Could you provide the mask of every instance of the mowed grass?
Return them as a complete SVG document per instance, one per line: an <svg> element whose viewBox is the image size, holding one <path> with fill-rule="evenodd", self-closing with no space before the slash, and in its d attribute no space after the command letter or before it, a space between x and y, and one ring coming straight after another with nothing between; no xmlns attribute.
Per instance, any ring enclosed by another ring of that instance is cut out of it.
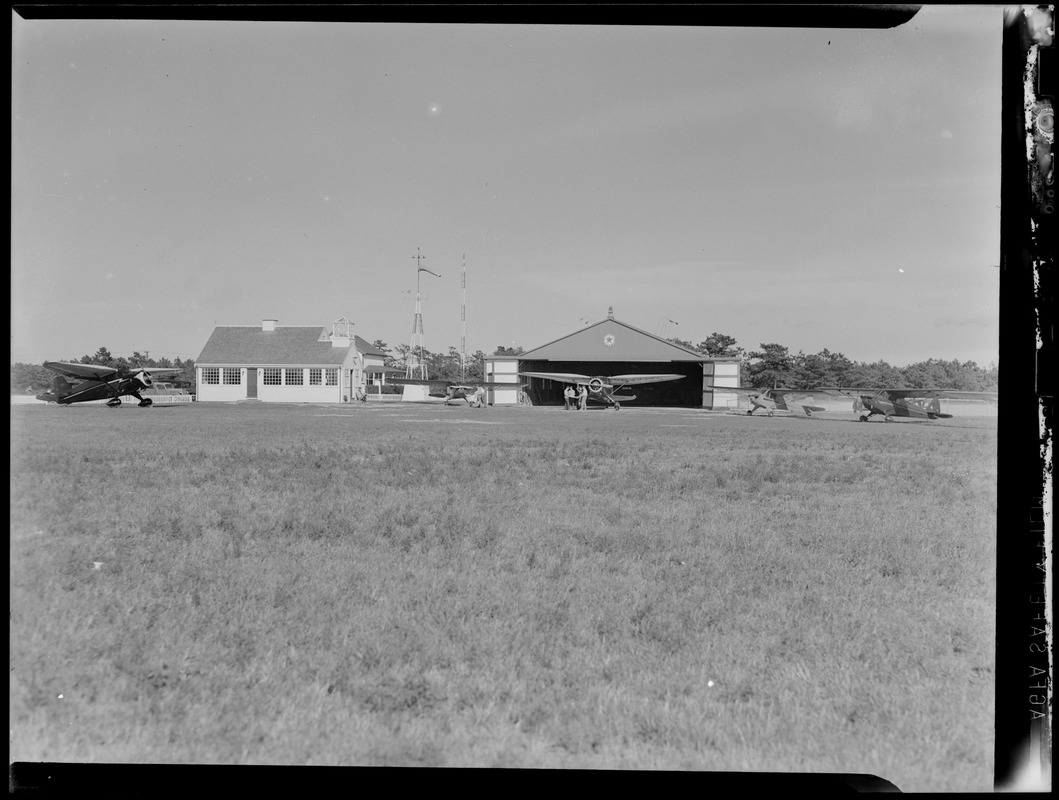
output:
<svg viewBox="0 0 1059 800"><path fill-rule="evenodd" d="M16 761L521 767L874 773L907 791L992 789L996 501L996 419L859 424L850 413L813 420L653 409L568 413L556 408L470 408L412 404L349 406L197 404L172 408L12 407L10 759Z"/></svg>

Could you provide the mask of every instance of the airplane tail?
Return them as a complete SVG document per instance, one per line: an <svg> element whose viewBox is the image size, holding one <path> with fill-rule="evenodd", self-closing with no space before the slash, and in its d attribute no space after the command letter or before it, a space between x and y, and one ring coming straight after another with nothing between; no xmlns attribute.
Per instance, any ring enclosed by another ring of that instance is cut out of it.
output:
<svg viewBox="0 0 1059 800"><path fill-rule="evenodd" d="M36 396L36 399L48 402L61 402L70 392L72 385L62 375L56 375L53 382L53 391L42 393Z"/></svg>
<svg viewBox="0 0 1059 800"><path fill-rule="evenodd" d="M941 413L940 404L939 398L935 397L930 399L930 401L925 409L930 419L935 419L940 418L947 419L952 418L952 414Z"/></svg>

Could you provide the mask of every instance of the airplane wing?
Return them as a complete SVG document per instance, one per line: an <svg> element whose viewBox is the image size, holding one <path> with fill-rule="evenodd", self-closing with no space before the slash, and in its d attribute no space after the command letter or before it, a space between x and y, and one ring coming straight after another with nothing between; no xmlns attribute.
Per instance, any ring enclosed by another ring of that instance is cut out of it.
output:
<svg viewBox="0 0 1059 800"><path fill-rule="evenodd" d="M998 403L998 392L986 392L968 391L940 388L862 388L828 387L815 390L822 394L841 395L852 397L882 395L891 400L906 398L930 398L977 400Z"/></svg>
<svg viewBox="0 0 1059 800"><path fill-rule="evenodd" d="M143 367L129 367L129 373L145 372L152 376L174 374L184 372L184 368L165 368Z"/></svg>
<svg viewBox="0 0 1059 800"><path fill-rule="evenodd" d="M571 373L522 372L518 374L523 377L534 377L569 383L586 384L592 380L593 376Z"/></svg>
<svg viewBox="0 0 1059 800"><path fill-rule="evenodd" d="M519 389L528 384L492 382L486 381L466 381L458 383L440 379L427 379L394 377L387 379L387 383L398 385L421 385L435 387L461 389L465 390L474 389L480 386L487 389Z"/></svg>
<svg viewBox="0 0 1059 800"><path fill-rule="evenodd" d="M888 389L882 390L892 399L911 397L920 397L946 399L980 400L985 401L998 402L998 392L980 392L931 388L925 389Z"/></svg>
<svg viewBox="0 0 1059 800"><path fill-rule="evenodd" d="M679 374L628 374L605 377L604 380L614 385L619 385L623 386L628 385L654 383L681 379L686 376Z"/></svg>
<svg viewBox="0 0 1059 800"><path fill-rule="evenodd" d="M119 369L97 365L60 362L46 362L42 365L47 369L63 375L89 380L107 381L118 375Z"/></svg>
<svg viewBox="0 0 1059 800"><path fill-rule="evenodd" d="M728 391L745 396L753 394L763 394L769 390L761 388L742 386L735 387L712 384L705 384L703 388L711 390L717 390Z"/></svg>
<svg viewBox="0 0 1059 800"><path fill-rule="evenodd" d="M747 386L739 386L735 387L713 384L706 384L703 388L711 390L730 392L746 397L753 395L763 395L769 397L792 397L799 394L809 395L809 392L800 392L796 390L763 388Z"/></svg>
<svg viewBox="0 0 1059 800"><path fill-rule="evenodd" d="M467 390L472 390L480 387L488 390L499 389L519 389L529 385L524 383L509 383L480 381L468 382L457 384L452 384L452 388Z"/></svg>
<svg viewBox="0 0 1059 800"><path fill-rule="evenodd" d="M395 377L387 379L387 383L395 385L417 385L429 387L430 393L439 392L444 395L450 384L445 380L436 379L406 378Z"/></svg>
<svg viewBox="0 0 1059 800"><path fill-rule="evenodd" d="M566 383L587 384L599 378L609 385L618 386L658 382L681 379L686 376L679 374L636 374L609 376L594 376L582 374L567 373L523 372L519 376L543 378Z"/></svg>

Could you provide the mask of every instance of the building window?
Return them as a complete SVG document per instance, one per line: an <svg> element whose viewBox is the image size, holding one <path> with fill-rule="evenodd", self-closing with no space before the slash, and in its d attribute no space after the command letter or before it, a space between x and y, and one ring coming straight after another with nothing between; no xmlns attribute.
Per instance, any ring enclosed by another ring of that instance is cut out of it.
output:
<svg viewBox="0 0 1059 800"><path fill-rule="evenodd" d="M338 369L326 369L326 385L331 386L338 386Z"/></svg>
<svg viewBox="0 0 1059 800"><path fill-rule="evenodd" d="M281 369L277 368L263 368L263 385L281 385Z"/></svg>
<svg viewBox="0 0 1059 800"><path fill-rule="evenodd" d="M241 370L238 368L224 368L223 373L223 380L225 385L241 385Z"/></svg>
<svg viewBox="0 0 1059 800"><path fill-rule="evenodd" d="M211 384L215 385L220 383L220 368L202 368L202 380L204 384Z"/></svg>
<svg viewBox="0 0 1059 800"><path fill-rule="evenodd" d="M286 385L302 385L304 381L304 370L299 368L299 369L288 368L284 370Z"/></svg>
<svg viewBox="0 0 1059 800"><path fill-rule="evenodd" d="M309 384L313 386L317 386L321 385L322 379L322 370L318 368L311 368L309 371Z"/></svg>

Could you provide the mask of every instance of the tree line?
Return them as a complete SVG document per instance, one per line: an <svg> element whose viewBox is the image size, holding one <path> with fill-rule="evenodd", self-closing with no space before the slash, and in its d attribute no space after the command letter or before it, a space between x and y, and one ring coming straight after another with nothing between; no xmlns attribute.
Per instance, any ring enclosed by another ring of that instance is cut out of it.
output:
<svg viewBox="0 0 1059 800"><path fill-rule="evenodd" d="M903 367L895 367L882 360L871 363L853 361L842 354L825 349L816 354L790 353L787 347L776 343L762 343L759 350L746 351L730 336L715 332L698 344L672 337L668 341L708 357L740 359L740 385L762 388L779 387L798 389L831 386L856 387L898 387L915 388L940 387L964 391L998 391L998 367L993 363L986 369L971 361L930 359ZM404 369L409 362L422 361L430 378L448 381L483 380L485 352L479 350L465 357L453 347L437 353L423 349L413 354L410 345L402 344L392 348L379 339L372 346L384 354L386 366ZM70 362L101 365L129 371L145 367L182 369L164 380L194 391L196 385L194 359L150 358L148 353L134 352L129 358L113 356L107 348L101 346L94 354L65 360ZM11 366L11 391L36 393L50 388L55 375L40 365L16 363ZM493 350L493 356L518 356L525 352L522 347L499 346Z"/></svg>
<svg viewBox="0 0 1059 800"><path fill-rule="evenodd" d="M765 388L809 389L819 387L858 387L945 388L963 391L998 391L998 368L994 363L985 369L973 361L930 359L898 368L882 360L870 363L853 361L841 353L824 349L816 354L790 353L788 347L775 343L760 343L760 349L747 352L737 345L734 337L714 332L705 341L695 344L673 338L671 342L711 357L736 357L740 359L740 385Z"/></svg>

